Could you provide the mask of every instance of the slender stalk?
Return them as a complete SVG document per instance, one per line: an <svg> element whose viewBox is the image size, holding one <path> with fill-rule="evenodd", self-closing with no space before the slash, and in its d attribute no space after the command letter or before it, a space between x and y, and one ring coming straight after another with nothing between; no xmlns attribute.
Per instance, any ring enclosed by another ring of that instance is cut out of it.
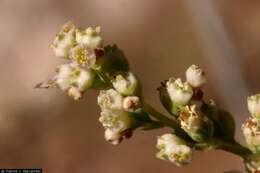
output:
<svg viewBox="0 0 260 173"><path fill-rule="evenodd" d="M179 125L177 121L173 119L171 119L159 112L151 106L149 104L145 103L144 104L144 110L151 116L164 124L169 127L173 129L175 134L184 139L188 142L190 143L192 141L190 137L187 134Z"/></svg>
<svg viewBox="0 0 260 173"><path fill-rule="evenodd" d="M232 153L241 157L244 159L248 159L252 154L252 152L247 148L243 146L237 142L236 141L232 142L229 142L218 139L214 139L213 142L214 140L215 145L217 145L217 148L224 150L224 151Z"/></svg>

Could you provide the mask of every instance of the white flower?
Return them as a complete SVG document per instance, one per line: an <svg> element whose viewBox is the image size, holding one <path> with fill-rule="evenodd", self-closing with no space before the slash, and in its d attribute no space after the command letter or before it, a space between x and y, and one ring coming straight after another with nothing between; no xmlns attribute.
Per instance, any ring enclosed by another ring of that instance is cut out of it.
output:
<svg viewBox="0 0 260 173"><path fill-rule="evenodd" d="M75 27L73 23L69 22L65 24L55 38L53 43L51 46L56 56L61 57L68 57L70 49L75 45Z"/></svg>
<svg viewBox="0 0 260 173"><path fill-rule="evenodd" d="M188 146L185 143L182 139L173 134L165 134L160 137L158 137L157 142L157 149L160 151L156 154L157 158L164 160L167 160L174 163L178 166L181 166L190 163L192 156L192 149Z"/></svg>
<svg viewBox="0 0 260 173"><path fill-rule="evenodd" d="M71 84L77 87L80 91L84 91L90 88L92 85L94 81L94 76L95 78L93 71L91 69L87 70L85 70L81 68L76 68L72 73L70 79Z"/></svg>
<svg viewBox="0 0 260 173"><path fill-rule="evenodd" d="M260 119L260 94L255 94L257 95L253 95L247 98L248 106L249 111L252 115L253 116L259 119Z"/></svg>
<svg viewBox="0 0 260 173"><path fill-rule="evenodd" d="M70 86L70 77L73 70L73 68L68 64L64 64L60 66L59 66L57 70L57 73L55 77L56 84L58 85L60 89L65 90L67 90Z"/></svg>
<svg viewBox="0 0 260 173"><path fill-rule="evenodd" d="M94 51L82 45L78 45L74 47L71 50L69 55L70 59L72 59L77 64L81 66L85 66L90 67L96 63L96 56Z"/></svg>
<svg viewBox="0 0 260 173"><path fill-rule="evenodd" d="M181 111L179 117L179 119L181 127L194 141L199 142L204 142L208 140L212 137L213 131L214 130L212 122L204 115L198 110L197 111L196 105L186 105Z"/></svg>
<svg viewBox="0 0 260 173"><path fill-rule="evenodd" d="M201 87L206 83L206 79L204 71L198 66L196 65L191 65L186 71L186 77L187 81L192 87L197 88Z"/></svg>
<svg viewBox="0 0 260 173"><path fill-rule="evenodd" d="M114 80L112 80L113 87L119 92L124 95L131 95L135 94L136 91L138 86L138 82L135 76L130 72L126 75L122 75L120 74L116 76Z"/></svg>
<svg viewBox="0 0 260 173"><path fill-rule="evenodd" d="M193 105L189 106L185 106L184 110L182 111L181 112L179 118L181 126L184 130L189 132L196 133L200 128L203 122L203 118L200 114L196 109L196 105Z"/></svg>
<svg viewBox="0 0 260 173"><path fill-rule="evenodd" d="M140 107L140 101L139 97L135 96L128 96L124 98L123 103L123 109L130 112L134 112L136 109Z"/></svg>
<svg viewBox="0 0 260 173"><path fill-rule="evenodd" d="M123 139L123 137L120 133L112 131L113 130L107 129L106 129L104 134L105 140L114 145L118 145Z"/></svg>
<svg viewBox="0 0 260 173"><path fill-rule="evenodd" d="M113 89L110 89L106 90L101 90L99 95L98 98L98 103L101 108L101 109L118 110L122 110L122 105L123 99L122 95L115 90Z"/></svg>
<svg viewBox="0 0 260 173"><path fill-rule="evenodd" d="M172 78L170 78L167 82L166 84L167 90L168 93L172 102L178 105L185 105L191 100L193 93L193 91L191 87L187 82L183 83L180 78L179 78L175 80Z"/></svg>
<svg viewBox="0 0 260 173"><path fill-rule="evenodd" d="M102 110L101 115L99 119L99 120L102 124L105 129L109 129L113 131L113 132L117 132L119 133L132 127L133 121L133 117L126 112L124 111L116 111Z"/></svg>
<svg viewBox="0 0 260 173"><path fill-rule="evenodd" d="M68 94L69 96L76 100L80 100L78 99L82 98L83 93L77 88L75 87L71 87L70 89L69 87Z"/></svg>
<svg viewBox="0 0 260 173"><path fill-rule="evenodd" d="M94 50L94 49L102 47L103 41L102 37L101 36L101 29L99 26L95 28L89 27L84 31L78 29L77 31L76 29L76 40L78 44L82 44L88 48Z"/></svg>
<svg viewBox="0 0 260 173"><path fill-rule="evenodd" d="M260 121L255 118L249 118L246 123L245 122L242 126L242 130L245 137L247 143L250 148L253 152L259 152L260 150Z"/></svg>

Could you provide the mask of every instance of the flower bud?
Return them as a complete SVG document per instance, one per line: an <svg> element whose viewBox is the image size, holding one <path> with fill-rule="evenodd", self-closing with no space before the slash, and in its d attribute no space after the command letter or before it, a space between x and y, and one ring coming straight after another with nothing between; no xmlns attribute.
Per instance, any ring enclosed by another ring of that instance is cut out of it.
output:
<svg viewBox="0 0 260 173"><path fill-rule="evenodd" d="M190 163L192 156L192 149L188 146L185 143L182 139L173 134L165 134L157 138L157 146L156 146L159 151L156 155L156 157L163 160L167 160L174 163L178 166L186 165L186 164Z"/></svg>
<svg viewBox="0 0 260 173"><path fill-rule="evenodd" d="M75 45L75 27L73 23L69 22L65 24L55 38L53 43L51 46L56 56L60 57L64 57L67 58L69 54L70 49Z"/></svg>
<svg viewBox="0 0 260 173"><path fill-rule="evenodd" d="M95 75L93 71L91 69L87 70L87 71L81 68L76 68L72 73L70 77L70 81L73 86L76 86L79 90L80 91L85 91L91 87L94 81L94 77Z"/></svg>
<svg viewBox="0 0 260 173"><path fill-rule="evenodd" d="M167 81L166 85L167 91L169 95L171 100L174 104L182 106L182 105L186 105L191 99L193 94L193 91L191 87L187 82L183 83L180 78L179 78L175 80L172 78L171 78Z"/></svg>
<svg viewBox="0 0 260 173"><path fill-rule="evenodd" d="M69 64L62 64L64 65L60 65L57 70L57 75L56 73L55 79L56 83L60 89L65 90L67 90L70 86L70 77L73 70L73 66L72 68Z"/></svg>
<svg viewBox="0 0 260 173"><path fill-rule="evenodd" d="M132 127L134 123L134 120L132 116L128 113L124 111L116 111L102 110L101 115L99 119L99 120L102 124L105 129L109 128L111 130L114 132L116 132L120 133Z"/></svg>
<svg viewBox="0 0 260 173"><path fill-rule="evenodd" d="M74 99L75 100L80 100L78 99L82 98L83 94L82 93L79 89L75 87L71 87L68 91L68 95Z"/></svg>
<svg viewBox="0 0 260 173"><path fill-rule="evenodd" d="M121 110L122 108L123 97L122 96L120 93L113 89L108 89L110 90L101 90L99 95L98 98L98 103L101 108L102 109L117 110Z"/></svg>
<svg viewBox="0 0 260 173"><path fill-rule="evenodd" d="M140 103L141 105L139 97L135 96L128 96L124 98L123 103L123 108L124 110L129 112L133 112L140 107Z"/></svg>
<svg viewBox="0 0 260 173"><path fill-rule="evenodd" d="M123 137L120 133L112 131L111 129L106 129L105 132L104 136L106 141L107 141L113 145L118 145L123 139Z"/></svg>
<svg viewBox="0 0 260 173"><path fill-rule="evenodd" d="M247 98L248 106L249 111L252 115L253 116L258 119L260 119L260 94L255 94L257 95L253 95Z"/></svg>
<svg viewBox="0 0 260 173"><path fill-rule="evenodd" d="M193 105L189 106L185 106L185 107L180 113L179 119L181 126L182 129L186 132L187 132L190 137L197 142L204 142L210 138L212 136L213 132L213 125L211 121L205 116L201 114L202 113L197 110L196 109L196 105Z"/></svg>
<svg viewBox="0 0 260 173"><path fill-rule="evenodd" d="M195 88L199 88L203 86L206 82L206 79L204 71L198 66L196 65L191 65L186 71L186 77L187 81L191 86Z"/></svg>
<svg viewBox="0 0 260 173"><path fill-rule="evenodd" d="M247 143L250 149L255 153L259 153L260 151L260 121L255 118L249 118L242 126L242 130L245 137Z"/></svg>
<svg viewBox="0 0 260 173"><path fill-rule="evenodd" d="M76 32L76 40L78 44L82 44L88 48L93 50L98 48L102 47L103 43L103 40L101 36L101 29L99 26L95 28L89 27L84 31L77 29Z"/></svg>
<svg viewBox="0 0 260 173"><path fill-rule="evenodd" d="M122 75L120 74L116 76L114 80L112 80L113 87L120 93L123 95L132 95L136 94L137 89L138 85L138 82L135 76L130 72L126 75Z"/></svg>

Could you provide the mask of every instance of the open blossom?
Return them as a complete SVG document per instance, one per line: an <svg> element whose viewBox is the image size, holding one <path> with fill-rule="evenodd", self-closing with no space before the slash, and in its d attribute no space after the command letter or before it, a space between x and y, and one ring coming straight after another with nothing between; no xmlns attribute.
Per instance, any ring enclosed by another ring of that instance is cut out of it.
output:
<svg viewBox="0 0 260 173"><path fill-rule="evenodd" d="M212 134L213 126L209 119L200 112L197 110L196 105L192 105L188 106L188 105L180 112L179 119L182 130L183 128L189 135L192 139L198 142L202 142L210 138Z"/></svg>
<svg viewBox="0 0 260 173"><path fill-rule="evenodd" d="M119 92L124 95L131 95L135 94L136 91L138 86L138 82L135 76L130 72L128 74L124 75L120 74L115 77L116 78L112 80L113 87Z"/></svg>
<svg viewBox="0 0 260 173"><path fill-rule="evenodd" d="M181 166L190 163L192 156L192 149L188 146L185 143L182 139L173 134L165 134L157 138L157 144L156 146L159 151L156 156L158 156L156 157L163 160L167 160L174 163L178 166Z"/></svg>
<svg viewBox="0 0 260 173"><path fill-rule="evenodd" d="M242 125L242 129L247 143L250 148L253 152L260 152L260 121L255 118L250 118Z"/></svg>
<svg viewBox="0 0 260 173"><path fill-rule="evenodd" d="M186 71L186 77L187 81L192 87L197 88L201 87L206 83L206 79L204 71L198 66L196 65L191 65Z"/></svg>
<svg viewBox="0 0 260 173"><path fill-rule="evenodd" d="M256 94L256 95L249 96L247 100L248 104L248 107L249 111L252 115L253 116L259 119L260 119L260 94Z"/></svg>
<svg viewBox="0 0 260 173"><path fill-rule="evenodd" d="M98 103L101 108L101 109L118 110L122 110L123 97L120 93L113 89L107 89L109 90L104 90L100 91L100 93L98 97Z"/></svg>
<svg viewBox="0 0 260 173"><path fill-rule="evenodd" d="M183 83L180 78L176 79L170 78L167 82L166 84L167 90L168 93L172 102L178 105L185 105L191 100L193 93L193 91L191 87L187 82Z"/></svg>
<svg viewBox="0 0 260 173"><path fill-rule="evenodd" d="M75 45L75 30L76 28L74 24L70 22L68 22L62 27L61 31L57 34L51 47L53 50L56 56L61 57L67 58L69 54L70 49Z"/></svg>
<svg viewBox="0 0 260 173"><path fill-rule="evenodd" d="M90 67L96 63L96 56L94 50L89 49L86 47L82 45L78 45L74 47L73 47L70 52L69 57L70 59L74 61L77 65Z"/></svg>
<svg viewBox="0 0 260 173"><path fill-rule="evenodd" d="M76 40L78 44L82 44L88 48L89 49L94 49L102 47L103 43L103 40L101 36L101 28L102 27L98 26L94 28L90 27L86 28L88 29L83 30L77 29L76 32Z"/></svg>
<svg viewBox="0 0 260 173"><path fill-rule="evenodd" d="M140 103L141 105L139 97L135 96L128 96L124 98L123 103L123 109L126 111L133 112L140 107Z"/></svg>

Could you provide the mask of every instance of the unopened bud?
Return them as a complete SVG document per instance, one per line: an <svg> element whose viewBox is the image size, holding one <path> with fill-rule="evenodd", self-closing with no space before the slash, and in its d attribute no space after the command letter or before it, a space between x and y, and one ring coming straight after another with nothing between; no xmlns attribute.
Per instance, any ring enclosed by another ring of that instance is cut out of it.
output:
<svg viewBox="0 0 260 173"><path fill-rule="evenodd" d="M135 96L128 96L124 98L123 102L123 106L124 110L131 112L133 112L140 107L140 101L139 97Z"/></svg>
<svg viewBox="0 0 260 173"><path fill-rule="evenodd" d="M113 89L108 89L110 90L101 90L99 95L98 98L98 103L101 108L102 109L117 110L121 110L122 108L123 97L122 96L120 93Z"/></svg>
<svg viewBox="0 0 260 173"><path fill-rule="evenodd" d="M113 87L120 93L124 95L134 95L136 93L138 85L138 82L135 76L130 72L129 73L125 75L120 75L122 74L117 75L114 80L112 80Z"/></svg>
<svg viewBox="0 0 260 173"><path fill-rule="evenodd" d="M74 99L74 100L78 100L81 99L83 94L82 93L79 89L75 87L71 87L68 91L68 95Z"/></svg>
<svg viewBox="0 0 260 173"><path fill-rule="evenodd" d="M191 100L193 93L193 91L191 87L187 82L183 83L180 78L179 78L175 80L172 78L171 78L167 81L166 85L168 93L170 97L171 101L177 105L184 105L189 104L187 103Z"/></svg>
<svg viewBox="0 0 260 173"><path fill-rule="evenodd" d="M120 133L112 131L111 129L106 129L105 131L105 135L104 133L105 140L114 145L116 145L120 144L123 139L122 135Z"/></svg>
<svg viewBox="0 0 260 173"><path fill-rule="evenodd" d="M192 87L197 88L201 87L206 83L206 79L204 71L198 66L196 65L191 65L186 71L186 77L187 81Z"/></svg>

